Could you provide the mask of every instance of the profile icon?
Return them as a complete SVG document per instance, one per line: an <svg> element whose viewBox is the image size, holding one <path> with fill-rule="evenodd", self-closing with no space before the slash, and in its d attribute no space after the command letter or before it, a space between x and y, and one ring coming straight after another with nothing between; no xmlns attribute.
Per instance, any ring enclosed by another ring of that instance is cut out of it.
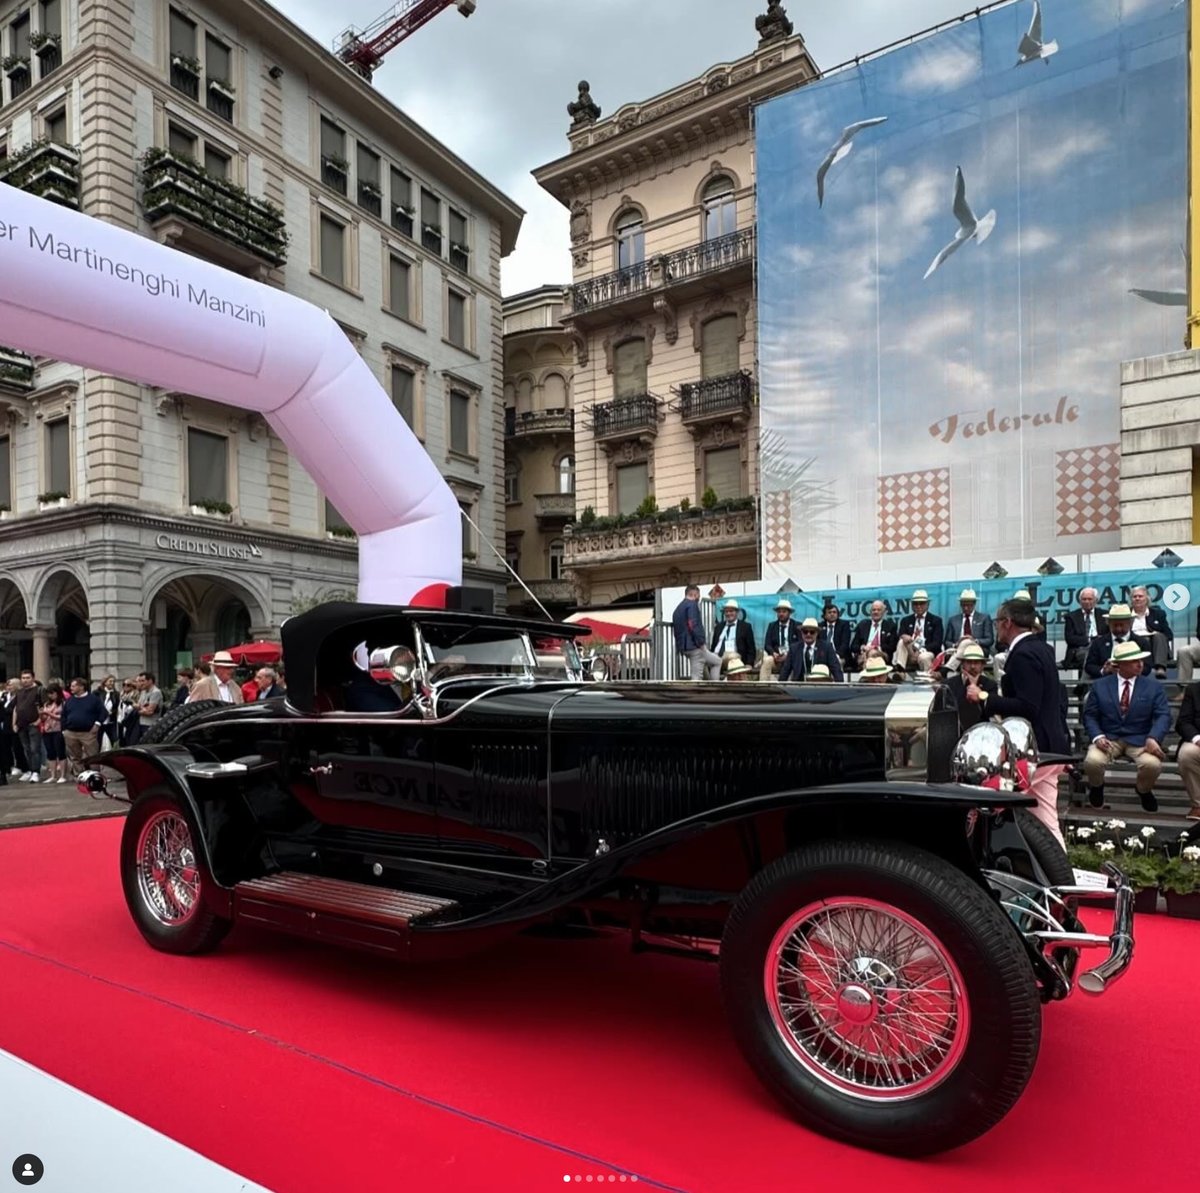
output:
<svg viewBox="0 0 1200 1193"><path fill-rule="evenodd" d="M28 1186L36 1185L42 1178L44 1174L44 1166L39 1157L33 1154L23 1154L15 1159L12 1165L13 1177L19 1185Z"/></svg>

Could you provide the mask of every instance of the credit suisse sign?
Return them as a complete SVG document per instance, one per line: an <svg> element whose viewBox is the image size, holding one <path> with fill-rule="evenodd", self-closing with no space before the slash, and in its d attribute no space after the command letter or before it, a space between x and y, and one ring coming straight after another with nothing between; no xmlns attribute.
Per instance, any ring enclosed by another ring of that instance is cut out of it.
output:
<svg viewBox="0 0 1200 1193"><path fill-rule="evenodd" d="M263 558L263 551L251 542L226 542L164 532L156 535L155 546L162 550L210 558L247 561Z"/></svg>

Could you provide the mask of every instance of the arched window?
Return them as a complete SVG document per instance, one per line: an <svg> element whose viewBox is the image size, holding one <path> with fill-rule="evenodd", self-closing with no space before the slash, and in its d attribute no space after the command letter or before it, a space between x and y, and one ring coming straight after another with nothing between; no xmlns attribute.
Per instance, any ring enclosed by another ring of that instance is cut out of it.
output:
<svg viewBox="0 0 1200 1193"><path fill-rule="evenodd" d="M573 456L567 455L561 460L558 467L559 483L559 493L564 494L570 494L575 492L575 462Z"/></svg>
<svg viewBox="0 0 1200 1193"><path fill-rule="evenodd" d="M704 233L706 241L733 233L736 229L736 205L733 182L728 176L720 175L709 182L704 190L702 200L704 212Z"/></svg>
<svg viewBox="0 0 1200 1193"><path fill-rule="evenodd" d="M549 579L555 581L563 579L564 563L564 541L555 539L549 543L548 550L548 565Z"/></svg>
<svg viewBox="0 0 1200 1193"><path fill-rule="evenodd" d="M631 208L622 213L616 221L617 255L617 268L622 269L644 262L644 232L641 214L636 210Z"/></svg>

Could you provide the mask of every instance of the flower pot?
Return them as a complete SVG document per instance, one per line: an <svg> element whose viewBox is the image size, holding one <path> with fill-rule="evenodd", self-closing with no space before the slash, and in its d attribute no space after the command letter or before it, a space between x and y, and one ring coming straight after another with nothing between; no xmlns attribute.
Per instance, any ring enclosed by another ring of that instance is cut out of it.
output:
<svg viewBox="0 0 1200 1193"><path fill-rule="evenodd" d="M1135 892L1133 903L1136 914L1152 914L1157 912L1159 895L1158 888L1142 888Z"/></svg>
<svg viewBox="0 0 1200 1193"><path fill-rule="evenodd" d="M209 518L228 522L231 521L232 515L217 511L210 511L201 506L195 505L190 506L190 513L194 516Z"/></svg>
<svg viewBox="0 0 1200 1193"><path fill-rule="evenodd" d="M1173 917L1200 920L1200 891L1183 894L1167 891L1166 896L1168 914Z"/></svg>
<svg viewBox="0 0 1200 1193"><path fill-rule="evenodd" d="M65 507L68 503L69 499L64 497L46 501L39 500L39 510L50 510Z"/></svg>

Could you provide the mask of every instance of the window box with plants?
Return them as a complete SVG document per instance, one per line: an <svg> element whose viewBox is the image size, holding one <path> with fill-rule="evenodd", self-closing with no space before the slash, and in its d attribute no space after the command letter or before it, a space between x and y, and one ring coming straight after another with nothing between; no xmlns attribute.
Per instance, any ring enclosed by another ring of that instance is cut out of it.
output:
<svg viewBox="0 0 1200 1193"><path fill-rule="evenodd" d="M199 78L201 70L201 65L198 58L180 54L176 54L171 57L172 69L184 74Z"/></svg>
<svg viewBox="0 0 1200 1193"><path fill-rule="evenodd" d="M30 35L29 42L30 46L39 57L59 48L61 44L61 35L56 33L37 32Z"/></svg>
<svg viewBox="0 0 1200 1193"><path fill-rule="evenodd" d="M350 526L329 526L327 529L327 537L331 539L345 541L357 541L357 534Z"/></svg>
<svg viewBox="0 0 1200 1193"><path fill-rule="evenodd" d="M142 157L143 204L147 217L152 223L171 215L182 217L276 265L285 264L290 236L286 229L282 210L274 204L251 195L240 186L211 174L190 158L157 147L149 150Z"/></svg>
<svg viewBox="0 0 1200 1193"><path fill-rule="evenodd" d="M39 494L37 500L40 509L45 510L63 507L68 504L70 496L67 491L55 490Z"/></svg>
<svg viewBox="0 0 1200 1193"><path fill-rule="evenodd" d="M195 516L214 518L227 521L231 520L233 510L231 504L225 501L217 500L204 500L190 504L190 513Z"/></svg>
<svg viewBox="0 0 1200 1193"><path fill-rule="evenodd" d="M209 92L214 93L226 99L231 103L236 100L236 93L235 89L231 84L224 80L215 78L210 78L207 84Z"/></svg>
<svg viewBox="0 0 1200 1193"><path fill-rule="evenodd" d="M0 504L0 521L7 520L12 517L12 512L10 506L6 504Z"/></svg>
<svg viewBox="0 0 1200 1193"><path fill-rule="evenodd" d="M14 187L65 206L78 207L79 185L79 152L76 147L60 144L43 137L37 139L10 156L0 167L0 180Z"/></svg>
<svg viewBox="0 0 1200 1193"><path fill-rule="evenodd" d="M415 209L412 205L398 204L393 203L392 207L393 219L404 219L411 222L415 216Z"/></svg>
<svg viewBox="0 0 1200 1193"><path fill-rule="evenodd" d="M13 54L0 59L0 70L10 78L15 80L30 74L30 60L28 56Z"/></svg>

